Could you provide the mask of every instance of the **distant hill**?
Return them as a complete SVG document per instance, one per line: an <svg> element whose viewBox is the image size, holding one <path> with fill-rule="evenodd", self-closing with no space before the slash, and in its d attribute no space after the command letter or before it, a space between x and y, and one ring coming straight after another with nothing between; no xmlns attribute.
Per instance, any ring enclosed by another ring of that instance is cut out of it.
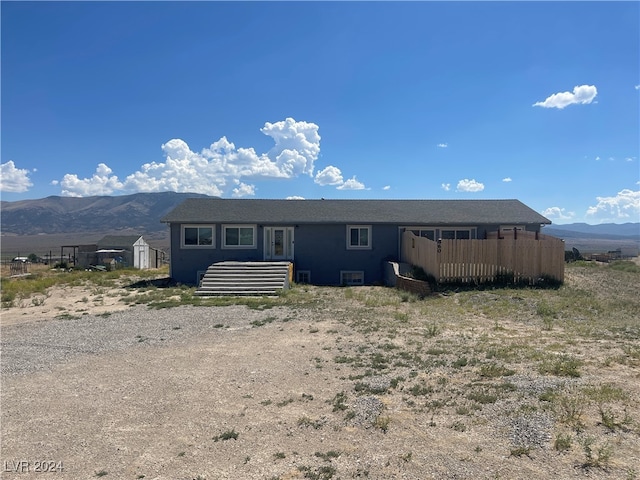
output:
<svg viewBox="0 0 640 480"><path fill-rule="evenodd" d="M167 226L159 221L162 217L187 198L206 197L206 195L190 193L161 192L157 193L139 193L121 196L68 197L52 196L41 199L16 201L12 202L0 201L1 219L0 224L3 235L11 234L19 235L66 234L88 232L103 232L134 231L141 234L148 234L167 230Z"/></svg>
<svg viewBox="0 0 640 480"><path fill-rule="evenodd" d="M549 226L543 227L543 233L557 237L565 240L566 249L576 248L583 253L590 253L604 252L620 249L625 256L637 256L640 248L640 223L613 224L613 223L593 225L582 223L575 223L571 224Z"/></svg>
<svg viewBox="0 0 640 480"><path fill-rule="evenodd" d="M572 223L574 224L558 225L544 227L544 233L558 237L571 238L581 238L586 236L593 239L597 238L610 239L635 239L640 240L640 223L633 223L615 224L611 223L594 225L583 223Z"/></svg>
<svg viewBox="0 0 640 480"><path fill-rule="evenodd" d="M46 198L11 202L0 201L0 225L2 236L2 253L13 252L47 251L60 245L92 243L106 234L139 234L153 240L162 247L169 249L168 226L160 222L161 218L187 198L207 197L206 195L190 193L160 192L156 193L142 193L120 196L68 197L52 196ZM613 250L622 248L636 255L640 244L640 223L590 225L585 223L545 226L542 233L564 239L568 249L575 247L584 252L593 252Z"/></svg>

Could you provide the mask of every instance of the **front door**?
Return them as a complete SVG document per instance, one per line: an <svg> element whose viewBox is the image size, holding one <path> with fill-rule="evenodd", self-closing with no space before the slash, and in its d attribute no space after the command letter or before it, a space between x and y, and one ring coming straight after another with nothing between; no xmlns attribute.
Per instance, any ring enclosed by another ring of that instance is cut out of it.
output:
<svg viewBox="0 0 640 480"><path fill-rule="evenodd" d="M293 260L294 256L294 238L294 227L265 227L264 232L265 230L265 246L264 250L265 254L265 260L272 260L276 261L283 260Z"/></svg>

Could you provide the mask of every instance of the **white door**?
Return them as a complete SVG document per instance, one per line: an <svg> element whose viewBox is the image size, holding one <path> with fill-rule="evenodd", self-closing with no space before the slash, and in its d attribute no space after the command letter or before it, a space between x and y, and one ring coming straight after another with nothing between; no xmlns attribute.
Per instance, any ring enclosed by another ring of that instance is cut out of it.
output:
<svg viewBox="0 0 640 480"><path fill-rule="evenodd" d="M264 242L265 240L264 252L265 260L272 260L276 261L283 260L293 260L294 256L294 227L265 227Z"/></svg>

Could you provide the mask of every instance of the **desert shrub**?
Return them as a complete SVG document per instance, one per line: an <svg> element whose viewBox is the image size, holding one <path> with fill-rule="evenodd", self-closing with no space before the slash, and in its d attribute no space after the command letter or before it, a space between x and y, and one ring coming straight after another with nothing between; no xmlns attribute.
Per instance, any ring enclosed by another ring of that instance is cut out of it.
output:
<svg viewBox="0 0 640 480"><path fill-rule="evenodd" d="M585 457L585 462L583 463L583 467L588 468L595 467L605 469L607 469L609 465L613 451L612 447L608 441L596 445L594 437L585 437L580 441Z"/></svg>
<svg viewBox="0 0 640 480"><path fill-rule="evenodd" d="M215 437L212 439L216 442L221 440L222 441L226 441L232 439L236 441L239 435L234 429L230 430L228 430Z"/></svg>
<svg viewBox="0 0 640 480"><path fill-rule="evenodd" d="M489 364L485 364L480 367L480 371L479 373L481 377L494 378L513 375L516 373L515 370L506 367L495 363L491 363Z"/></svg>
<svg viewBox="0 0 640 480"><path fill-rule="evenodd" d="M540 365L538 371L543 375L550 375L572 377L580 377L581 374L579 368L583 363L579 360L566 355L562 355L551 359L545 359Z"/></svg>
<svg viewBox="0 0 640 480"><path fill-rule="evenodd" d="M573 442L572 435L563 435L561 434L556 437L554 444L554 447L557 451L562 452L570 450Z"/></svg>

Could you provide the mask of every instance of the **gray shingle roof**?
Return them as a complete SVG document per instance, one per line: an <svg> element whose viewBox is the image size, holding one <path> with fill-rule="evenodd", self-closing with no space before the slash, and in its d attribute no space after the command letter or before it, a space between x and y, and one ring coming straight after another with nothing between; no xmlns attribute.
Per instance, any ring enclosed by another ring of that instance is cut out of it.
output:
<svg viewBox="0 0 640 480"><path fill-rule="evenodd" d="M98 248L131 248L136 241L142 236L140 235L126 235L122 236L114 235L107 235L97 242Z"/></svg>
<svg viewBox="0 0 640 480"><path fill-rule="evenodd" d="M295 200L194 198L186 200L160 220L166 223L260 223L264 224L341 223L379 224L386 223L409 225L458 225L481 224L550 224L550 221L518 200Z"/></svg>

